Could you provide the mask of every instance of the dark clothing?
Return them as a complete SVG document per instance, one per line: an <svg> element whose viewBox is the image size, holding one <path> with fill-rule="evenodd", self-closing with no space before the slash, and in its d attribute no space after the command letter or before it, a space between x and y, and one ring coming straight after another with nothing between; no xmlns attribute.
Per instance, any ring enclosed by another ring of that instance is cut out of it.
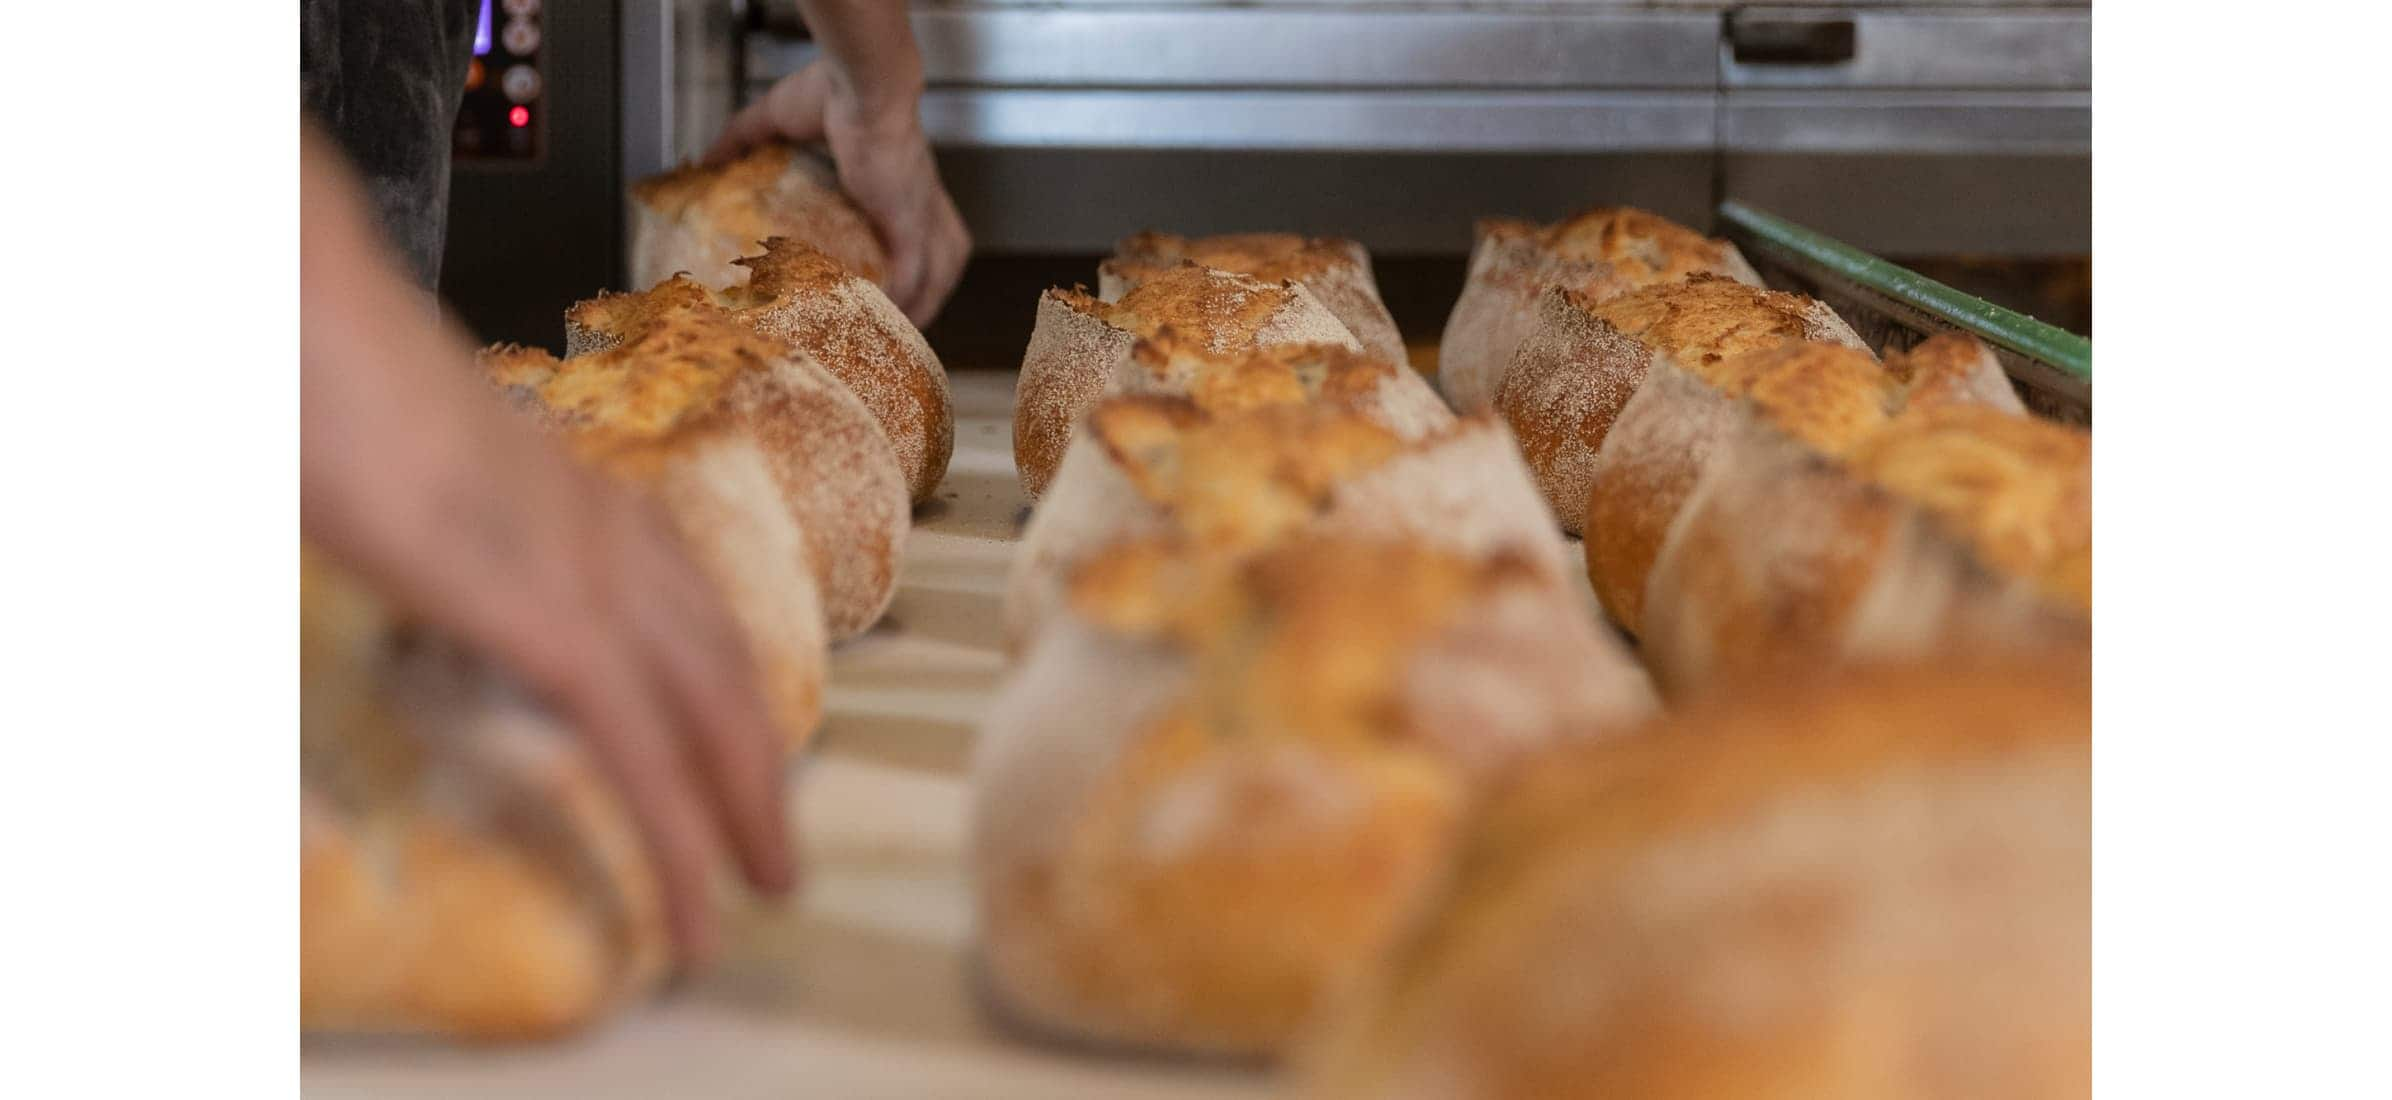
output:
<svg viewBox="0 0 2392 1100"><path fill-rule="evenodd" d="M436 285L445 232L452 131L463 97L480 0L300 0L302 108L334 138L362 175L384 231L428 290Z"/></svg>

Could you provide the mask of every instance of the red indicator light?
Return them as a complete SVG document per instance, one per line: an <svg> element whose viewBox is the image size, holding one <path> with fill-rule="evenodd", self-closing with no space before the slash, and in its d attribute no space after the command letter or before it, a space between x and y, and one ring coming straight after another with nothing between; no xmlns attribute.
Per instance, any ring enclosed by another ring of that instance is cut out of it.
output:
<svg viewBox="0 0 2392 1100"><path fill-rule="evenodd" d="M509 122L514 126L519 128L528 126L531 114L526 106L518 105L511 108L508 114Z"/></svg>

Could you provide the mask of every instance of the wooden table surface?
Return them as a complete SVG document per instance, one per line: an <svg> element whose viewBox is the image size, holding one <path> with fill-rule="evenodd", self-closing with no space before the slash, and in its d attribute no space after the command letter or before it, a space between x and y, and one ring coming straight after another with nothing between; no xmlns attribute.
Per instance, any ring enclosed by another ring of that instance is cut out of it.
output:
<svg viewBox="0 0 2392 1100"><path fill-rule="evenodd" d="M805 878L799 900L780 911L737 913L724 957L708 974L577 1039L529 1048L472 1049L415 1040L310 1039L302 1043L302 1091L317 1097L677 1097L972 1098L1042 1100L1077 1096L1165 1100L1259 1097L1270 1094L1268 1078L1251 1071L1101 1057L1028 1044L994 1030L977 1010L966 981L972 922L966 863L968 757L977 722L1002 674L1000 596L1023 505L1009 450L1013 374L974 371L952 377L958 445L937 501L920 512L906 548L900 591L884 624L834 652L824 728L793 778L792 820L802 839Z"/></svg>

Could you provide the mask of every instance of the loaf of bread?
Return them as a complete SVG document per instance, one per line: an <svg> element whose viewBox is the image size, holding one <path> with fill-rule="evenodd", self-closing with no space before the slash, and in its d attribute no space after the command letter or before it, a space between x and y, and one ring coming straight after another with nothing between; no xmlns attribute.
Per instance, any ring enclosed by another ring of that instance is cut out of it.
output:
<svg viewBox="0 0 2392 1100"><path fill-rule="evenodd" d="M1771 416L1812 450L1834 454L1879 428L1915 381L1928 404L1985 399L2020 408L1991 353L1964 337L1945 337L1886 368L1848 343L1746 343L1761 349L1738 355L1659 355L1602 440L1585 506L1585 556L1593 588L1615 620L1632 633L1643 634L1642 606L1653 565L1685 501L1715 454L1748 415Z"/></svg>
<svg viewBox="0 0 2392 1100"><path fill-rule="evenodd" d="M869 410L894 447L914 503L926 501L944 475L953 447L953 415L944 368L921 334L876 285L846 269L827 253L795 239L776 237L764 241L761 253L734 260L747 278L716 289L679 275L644 291L607 294L575 304L566 314L568 356L601 350L662 315L685 310L724 310L759 333L804 354L847 386Z"/></svg>
<svg viewBox="0 0 2392 1100"><path fill-rule="evenodd" d="M1804 341L1823 341L1861 348L1861 341L1828 306L1803 296L1757 288L1723 278L1699 275L1684 281L1659 284L1597 302L1570 288L1550 287L1539 298L1535 324L1523 338L1496 395L1495 408L1512 429L1545 497L1565 532L1579 535L1604 439L1657 360L1697 374L1722 361L1750 351Z"/></svg>
<svg viewBox="0 0 2392 1100"><path fill-rule="evenodd" d="M1581 1097L1824 1097L1947 1100L2083 1097L2090 1094L2091 1019L2090 670L2081 649L2008 661L1862 670L1693 708L1632 737L1558 747L1519 762L1490 794L1442 888L1353 994L1338 1001L1304 1051L1296 1094L1317 1100L1569 1100Z"/></svg>
<svg viewBox="0 0 2392 1100"><path fill-rule="evenodd" d="M2091 440L2085 431L1987 405L1930 399L1906 409L1881 428L1837 449L1816 449L1780 409L1756 412L1740 427L1697 485L1661 551L1645 599L1645 657L1656 678L1673 696L1687 696L1769 676L1800 674L1832 662L1924 656L1959 648L2032 648L2089 637L2091 605Z"/></svg>
<svg viewBox="0 0 2392 1100"><path fill-rule="evenodd" d="M1148 231L1123 239L1099 269L1099 298L1114 302L1143 282L1185 262L1250 276L1265 282L1299 281L1351 332L1367 354L1396 365L1407 365L1407 352L1399 332L1380 295L1367 251L1356 241L1281 233L1244 233L1192 238Z"/></svg>
<svg viewBox="0 0 2392 1100"><path fill-rule="evenodd" d="M805 355L764 337L718 310L664 310L605 349L558 360L542 351L513 348L484 355L491 378L514 403L554 427L576 430L600 428L663 439L685 425L717 424L752 443L764 460L803 541L804 560L815 580L824 621L833 641L860 633L878 619L894 595L899 557L911 521L904 475L886 435L854 394Z"/></svg>
<svg viewBox="0 0 2392 1100"><path fill-rule="evenodd" d="M1539 298L1548 287L1558 286L1577 292L1583 302L1598 302L1641 287L1679 281L1700 273L1721 276L1758 286L1761 280L1731 243L1710 239L1661 217L1629 207L1591 209L1548 227L1503 218L1480 221L1465 283L1439 342L1439 385L1457 412L1477 412L1492 407L1519 343L1536 324Z"/></svg>
<svg viewBox="0 0 2392 1100"><path fill-rule="evenodd" d="M585 1026L661 981L670 957L660 893L632 820L573 735L490 670L396 618L352 579L302 550L301 1023L308 1032L431 1033L476 1040L545 1038Z"/></svg>
<svg viewBox="0 0 2392 1100"><path fill-rule="evenodd" d="M789 237L815 246L861 277L879 283L888 269L887 255L870 222L839 187L833 167L818 155L783 144L767 144L715 168L690 165L636 182L631 188L630 273L635 289L652 286L680 272L707 286L728 286L742 278L735 261L756 251L769 237Z"/></svg>
<svg viewBox="0 0 2392 1100"><path fill-rule="evenodd" d="M1329 344L1359 351L1359 344L1341 322L1303 285L1291 282L1272 283L1187 263L1149 278L1111 303L1077 290L1053 289L1043 292L1017 384L1014 418L1014 455L1024 489L1033 499L1044 491L1077 424L1100 398L1116 390L1135 343L1169 329L1177 340L1213 353L1233 353L1286 344Z"/></svg>
<svg viewBox="0 0 2392 1100"><path fill-rule="evenodd" d="M1300 532L1408 542L1475 559L1510 556L1560 589L1566 567L1562 546L1536 499L1507 434L1491 417L1473 417L1432 435L1408 441L1348 407L1325 401L1208 411L1219 399L1141 396L1109 398L1092 412L1030 522L1013 560L1004 606L1010 644L1026 645L1061 602L1066 577L1089 556L1123 538L1170 533L1210 553L1238 557Z"/></svg>
<svg viewBox="0 0 2392 1100"><path fill-rule="evenodd" d="M1650 705L1634 662L1521 560L1472 560L1395 542L1295 539L1236 562L1154 541L1116 545L1076 573L1070 610L1050 624L991 709L976 749L974 842L982 988L1004 1020L1038 1035L1133 1048L1228 1056L1267 1055L1280 1049L1317 1001L1371 956L1438 870L1481 777L1521 750L1632 725Z"/></svg>

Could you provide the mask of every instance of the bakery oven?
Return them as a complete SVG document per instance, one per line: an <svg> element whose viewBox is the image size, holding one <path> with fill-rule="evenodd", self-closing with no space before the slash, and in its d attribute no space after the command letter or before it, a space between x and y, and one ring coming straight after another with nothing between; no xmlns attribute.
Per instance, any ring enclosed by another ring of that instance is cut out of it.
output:
<svg viewBox="0 0 2392 1100"><path fill-rule="evenodd" d="M1027 332L1026 297L1053 280L1048 259L1092 257L1127 229L1149 226L1199 233L1268 227L1352 236L1374 250L1399 321L1432 326L1456 289L1473 218L1498 213L1547 220L1594 201L1630 203L1700 227L1730 198L2083 328L2082 258L2090 252L2090 7L2081 3L1853 3L1834 7L1528 0L1034 0L917 0L912 13L928 76L923 119L981 250L942 337L988 336L992 356ZM621 277L623 184L700 151L731 110L816 54L792 0L487 0L489 30L458 134L447 292L466 321L487 337L553 344L557 309Z"/></svg>

